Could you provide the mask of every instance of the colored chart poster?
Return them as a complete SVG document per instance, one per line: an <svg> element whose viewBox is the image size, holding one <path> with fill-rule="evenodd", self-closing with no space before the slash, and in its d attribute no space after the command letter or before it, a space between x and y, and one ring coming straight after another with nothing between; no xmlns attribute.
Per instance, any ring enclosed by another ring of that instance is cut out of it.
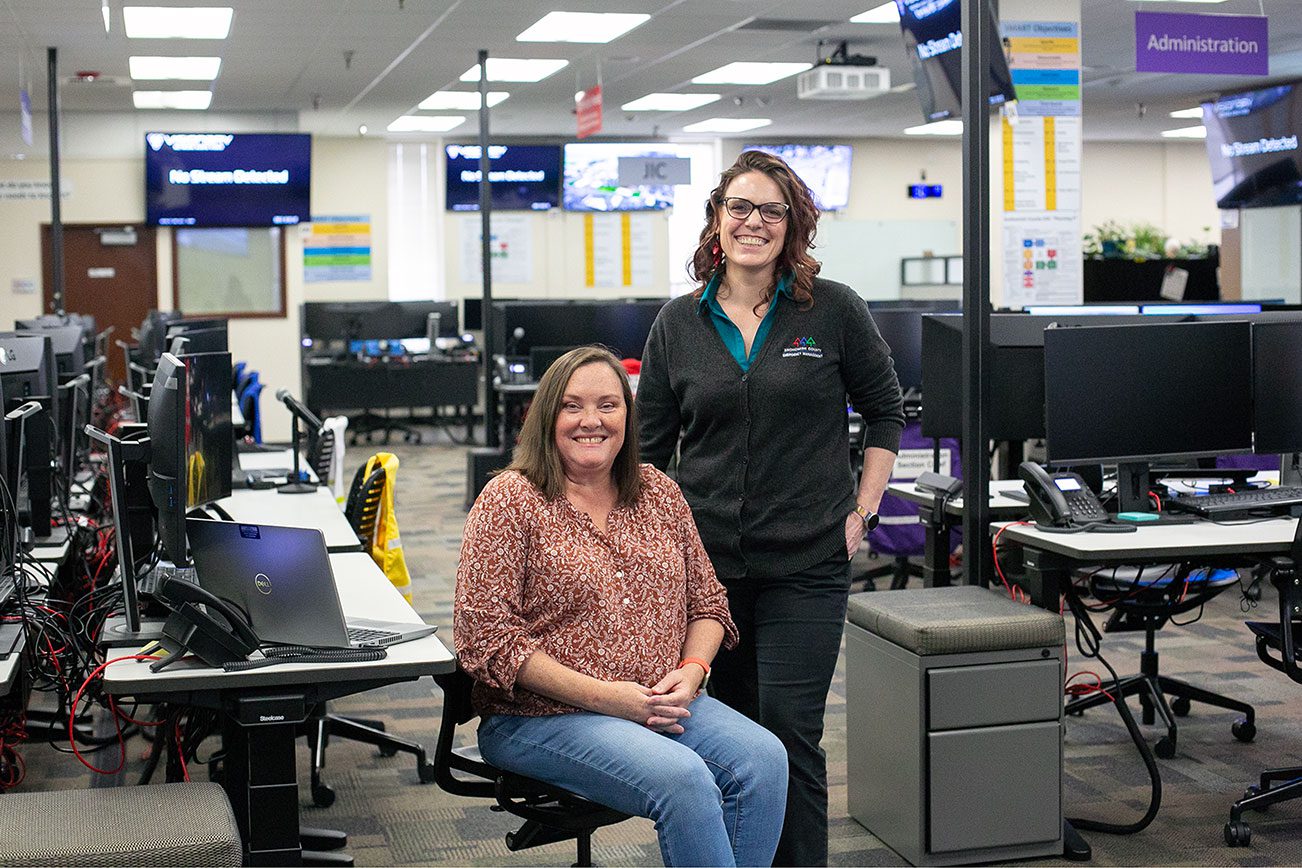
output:
<svg viewBox="0 0 1302 868"><path fill-rule="evenodd" d="M1018 117L1002 117L1004 201L1004 212L1079 212L1081 198L1081 120L1077 117Z"/></svg>
<svg viewBox="0 0 1302 868"><path fill-rule="evenodd" d="M1078 215L1067 216L1043 214L1023 215L1006 214L1004 221L1004 243L1005 305L1015 309L1031 304L1079 304L1082 300L1082 281L1083 269Z"/></svg>
<svg viewBox="0 0 1302 868"><path fill-rule="evenodd" d="M1075 22L1031 21L1003 21L1000 27L1008 52L1008 62L1017 97L1017 112L1019 116L1081 116L1081 72L1079 24Z"/></svg>
<svg viewBox="0 0 1302 868"><path fill-rule="evenodd" d="M372 277L371 225L369 215L331 216L313 215L312 222L302 227L303 241L304 283L351 281L370 281Z"/></svg>
<svg viewBox="0 0 1302 868"><path fill-rule="evenodd" d="M493 282L527 284L533 281L532 238L530 214L491 214L490 258ZM482 282L481 217L477 214L467 214L460 217L461 282L477 284Z"/></svg>
<svg viewBox="0 0 1302 868"><path fill-rule="evenodd" d="M588 214L584 216L584 239L585 287L613 288L652 285L652 265L653 215L622 213L608 215Z"/></svg>

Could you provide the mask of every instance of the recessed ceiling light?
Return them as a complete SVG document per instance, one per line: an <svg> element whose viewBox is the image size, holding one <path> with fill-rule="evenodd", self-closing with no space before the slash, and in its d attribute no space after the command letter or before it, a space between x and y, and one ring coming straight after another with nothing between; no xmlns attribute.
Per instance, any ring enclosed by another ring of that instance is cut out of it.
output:
<svg viewBox="0 0 1302 868"><path fill-rule="evenodd" d="M533 42L608 43L648 20L651 15L637 13L567 12L553 10L515 38L518 42Z"/></svg>
<svg viewBox="0 0 1302 868"><path fill-rule="evenodd" d="M418 108L424 110L478 111L481 106L480 95L476 92L440 91L432 94L420 103ZM500 103L509 97L509 92L491 91L487 95L487 103L490 108Z"/></svg>
<svg viewBox="0 0 1302 868"><path fill-rule="evenodd" d="M388 125L387 130L391 132L444 132L456 128L465 122L466 118L462 116L427 116L405 115L396 119Z"/></svg>
<svg viewBox="0 0 1302 868"><path fill-rule="evenodd" d="M1202 118L1203 114L1201 106L1197 107L1169 112L1169 116L1173 118Z"/></svg>
<svg viewBox="0 0 1302 868"><path fill-rule="evenodd" d="M1225 0L1134 0L1134 2L1171 2L1194 3L1214 4L1217 3L1225 2Z"/></svg>
<svg viewBox="0 0 1302 868"><path fill-rule="evenodd" d="M568 61L559 59L489 58L488 81L535 82L543 80L568 65ZM475 82L480 80L479 64L476 64L460 76L460 81Z"/></svg>
<svg viewBox="0 0 1302 868"><path fill-rule="evenodd" d="M127 6L123 8L124 29L129 38L165 39L225 39L229 33L233 12L232 7L183 7Z"/></svg>
<svg viewBox="0 0 1302 868"><path fill-rule="evenodd" d="M883 24L898 23L900 19L896 3L892 0L891 1L875 7L855 16L849 20L854 23L874 23Z"/></svg>
<svg viewBox="0 0 1302 868"><path fill-rule="evenodd" d="M1176 138L1205 139L1207 135L1207 130L1203 125L1161 131L1161 136L1167 138Z"/></svg>
<svg viewBox="0 0 1302 868"><path fill-rule="evenodd" d="M953 119L947 119L918 126L910 127L904 130L905 135L925 135L952 136L963 135L963 121Z"/></svg>
<svg viewBox="0 0 1302 868"><path fill-rule="evenodd" d="M692 133L723 133L742 132L770 125L773 121L768 118L711 118L703 121L687 125L682 128L683 132Z"/></svg>
<svg viewBox="0 0 1302 868"><path fill-rule="evenodd" d="M204 90L183 90L181 91L134 91L132 95L135 109L163 109L206 110L211 105L212 92Z"/></svg>
<svg viewBox="0 0 1302 868"><path fill-rule="evenodd" d="M176 57L132 56L128 58L131 78L135 80L198 80L211 81L217 77L221 63L221 57Z"/></svg>
<svg viewBox="0 0 1302 868"><path fill-rule="evenodd" d="M642 111L685 111L697 108L715 102L721 98L719 94L703 93L653 93L622 105L621 110L633 112Z"/></svg>
<svg viewBox="0 0 1302 868"><path fill-rule="evenodd" d="M693 78L693 83L704 84L762 85L771 83L804 71L812 67L811 63L778 62L733 62Z"/></svg>

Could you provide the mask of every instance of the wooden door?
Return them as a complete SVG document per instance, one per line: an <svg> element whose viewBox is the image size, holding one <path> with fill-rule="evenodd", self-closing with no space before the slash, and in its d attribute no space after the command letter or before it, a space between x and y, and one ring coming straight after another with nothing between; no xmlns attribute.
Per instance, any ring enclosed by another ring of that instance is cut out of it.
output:
<svg viewBox="0 0 1302 868"><path fill-rule="evenodd" d="M111 325L115 327L108 349L108 376L115 382L124 382L125 366L123 354L113 340L131 341L131 328L139 326L149 310L156 307L158 297L155 228L147 225L111 225L75 224L63 226L64 254L64 310L93 315L100 331ZM53 311L53 290L50 225L42 225L42 258L45 312ZM132 233L136 239L130 243Z"/></svg>

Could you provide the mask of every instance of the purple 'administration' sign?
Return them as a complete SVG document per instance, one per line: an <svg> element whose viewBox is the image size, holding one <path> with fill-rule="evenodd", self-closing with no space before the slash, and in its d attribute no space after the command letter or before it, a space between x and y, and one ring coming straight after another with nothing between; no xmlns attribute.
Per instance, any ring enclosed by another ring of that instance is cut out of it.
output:
<svg viewBox="0 0 1302 868"><path fill-rule="evenodd" d="M1136 12L1136 71L1211 74L1268 75L1267 17L1211 14Z"/></svg>

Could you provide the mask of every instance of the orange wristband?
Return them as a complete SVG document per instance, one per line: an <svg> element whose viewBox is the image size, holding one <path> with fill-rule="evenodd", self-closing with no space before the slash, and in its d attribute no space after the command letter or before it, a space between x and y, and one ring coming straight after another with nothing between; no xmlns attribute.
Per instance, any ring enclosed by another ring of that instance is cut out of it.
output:
<svg viewBox="0 0 1302 868"><path fill-rule="evenodd" d="M707 676L710 671L710 667L708 663L702 659L695 657L688 657L681 660L677 668L681 669L689 663L694 663L702 667Z"/></svg>

